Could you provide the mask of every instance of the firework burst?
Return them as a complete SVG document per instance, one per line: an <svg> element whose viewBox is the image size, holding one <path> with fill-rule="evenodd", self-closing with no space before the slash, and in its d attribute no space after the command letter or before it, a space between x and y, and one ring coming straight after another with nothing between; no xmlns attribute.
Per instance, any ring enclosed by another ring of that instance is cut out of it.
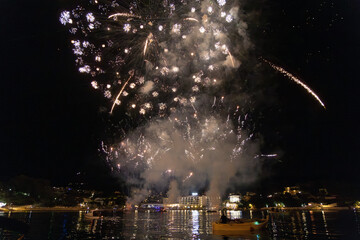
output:
<svg viewBox="0 0 360 240"><path fill-rule="evenodd" d="M113 171L122 174L130 185L145 189L156 188L160 191L166 191L170 181L176 181L183 191L202 189L209 189L209 193L221 194L231 181L250 182L254 179L257 164L254 159L259 158L259 151L250 111L249 101L238 102L247 98L238 96L243 81L236 74L242 60L251 44L246 32L246 27L238 1L213 0L176 0L150 1L92 0L69 11L63 11L60 16L60 22L68 28L72 38L71 43L79 72L85 76L96 91L101 91L109 102L108 112L122 118L112 126L111 134L119 141L103 140L100 150ZM133 125L127 129L126 124Z"/></svg>
<svg viewBox="0 0 360 240"><path fill-rule="evenodd" d="M105 97L112 102L110 112L116 111L116 105L125 105L122 109L133 112L138 109L138 114L153 116L162 112L160 106L170 108L178 104L173 99L185 99L189 101L207 89L217 86L215 79L221 79L221 73L224 68L235 68L239 66L239 61L231 54L230 39L225 35L229 28L234 28L240 21L232 3L227 6L226 1L219 1L217 5L211 1L183 1L178 2L162 1L147 3L143 1L133 1L129 3L122 1L91 1L70 11L62 11L60 18L60 22L68 27L73 37L72 42L74 55L80 72L86 74L95 89L103 92ZM153 102L151 112L143 107L146 102ZM224 12L237 22L219 16ZM196 75L196 81L192 78ZM129 69L132 73L130 78Z"/></svg>

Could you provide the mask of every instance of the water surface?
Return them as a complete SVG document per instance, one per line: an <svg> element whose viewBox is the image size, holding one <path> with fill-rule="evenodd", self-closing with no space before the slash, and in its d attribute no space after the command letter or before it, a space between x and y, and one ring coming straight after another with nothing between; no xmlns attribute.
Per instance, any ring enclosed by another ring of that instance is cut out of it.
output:
<svg viewBox="0 0 360 240"><path fill-rule="evenodd" d="M316 211L300 210L281 213L271 214L269 223L266 229L257 233L249 233L239 236L223 236L213 235L211 223L219 219L219 213L208 213L204 211L190 210L174 210L165 212L143 211L128 211L100 220L85 219L84 212L34 212L12 213L0 213L0 215L23 221L29 224L30 230L24 239L34 240L51 239L136 239L360 239L360 226L359 222L360 216L358 212L350 210L342 211ZM233 211L228 213L230 218L264 218L268 213L264 211ZM0 240L11 239L17 239L20 235L0 228Z"/></svg>

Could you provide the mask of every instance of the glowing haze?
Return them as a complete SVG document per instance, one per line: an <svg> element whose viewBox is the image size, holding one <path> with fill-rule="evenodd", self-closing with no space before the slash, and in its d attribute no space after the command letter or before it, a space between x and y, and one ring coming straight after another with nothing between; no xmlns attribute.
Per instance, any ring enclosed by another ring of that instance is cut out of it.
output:
<svg viewBox="0 0 360 240"><path fill-rule="evenodd" d="M244 17L239 1L211 0L174 0L152 1L152 6L146 1L120 1L92 0L69 11L63 11L60 16L60 22L68 27L72 37L71 42L79 71L87 78L94 89L102 92L105 98L109 99L109 113L118 118L117 129L117 141L104 140L101 144L101 150L106 156L106 160L113 171L121 175L134 190L133 198L134 202L139 202L151 192L169 192L169 197L174 200L178 194L187 194L191 191L201 191L210 196L221 196L232 183L243 184L253 182L258 172L259 145L256 139L249 109L252 109L248 94L242 88L244 80L239 77L237 73L252 46L247 33L247 24L243 21ZM132 127L125 126L124 118L131 119Z"/></svg>

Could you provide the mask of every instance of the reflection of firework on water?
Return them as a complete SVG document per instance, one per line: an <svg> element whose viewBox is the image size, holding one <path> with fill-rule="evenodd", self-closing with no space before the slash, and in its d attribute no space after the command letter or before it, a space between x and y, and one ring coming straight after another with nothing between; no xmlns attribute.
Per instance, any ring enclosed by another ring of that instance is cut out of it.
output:
<svg viewBox="0 0 360 240"><path fill-rule="evenodd" d="M263 58L259 58L263 61L268 64L274 69L279 72L301 86L309 93L319 102L322 107L326 109L325 105L312 89L305 84L296 77L287 71L283 68L278 66L267 60Z"/></svg>

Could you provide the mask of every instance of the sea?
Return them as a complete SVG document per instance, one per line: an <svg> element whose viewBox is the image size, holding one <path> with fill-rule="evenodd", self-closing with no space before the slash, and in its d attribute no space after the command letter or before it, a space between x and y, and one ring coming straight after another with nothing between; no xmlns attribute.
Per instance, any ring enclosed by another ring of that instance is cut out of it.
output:
<svg viewBox="0 0 360 240"><path fill-rule="evenodd" d="M259 232L247 233L231 236L212 234L212 222L217 221L220 217L219 213L194 210L171 210L164 212L148 210L142 211L126 211L105 217L101 219L87 219L84 212L0 212L0 216L7 217L25 222L29 225L29 230L23 239L36 240L49 239L53 240L70 239L107 239L174 239L242 239L339 239L360 239L360 212L348 209L339 211L331 210L298 210L275 213L270 213L267 227ZM269 213L265 211L248 211L228 211L228 217L233 219L242 218L264 218ZM20 234L4 229L0 225L0 240L19 239Z"/></svg>

